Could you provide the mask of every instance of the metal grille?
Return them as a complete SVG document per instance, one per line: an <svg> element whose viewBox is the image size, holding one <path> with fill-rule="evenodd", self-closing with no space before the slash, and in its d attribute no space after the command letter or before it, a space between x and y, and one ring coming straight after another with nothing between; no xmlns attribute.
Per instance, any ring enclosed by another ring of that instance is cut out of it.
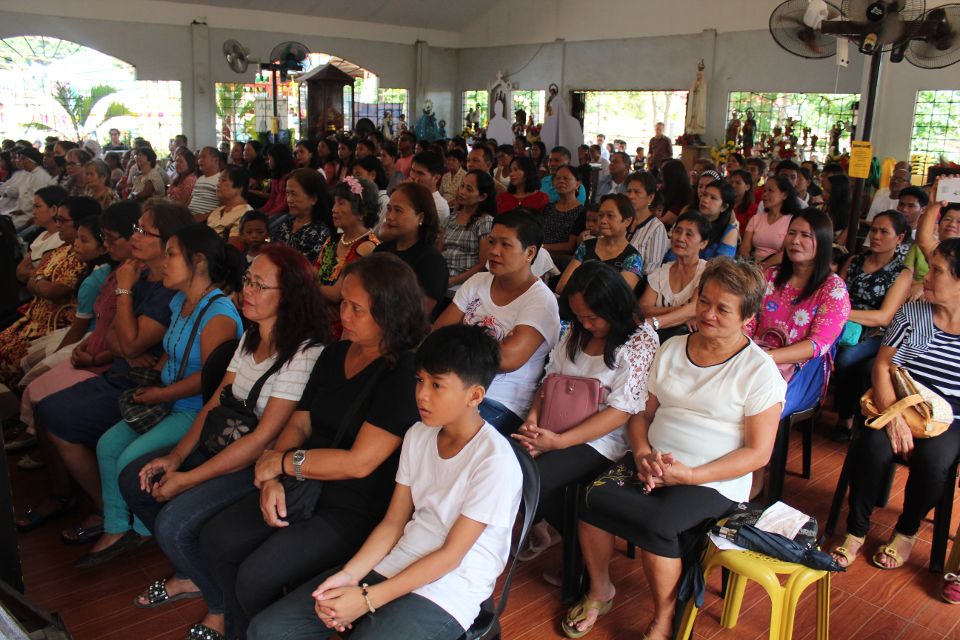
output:
<svg viewBox="0 0 960 640"><path fill-rule="evenodd" d="M960 162L960 90L922 90L918 91L911 146L911 173L918 178L918 182L925 182L928 168L932 165L940 163L941 159L954 162Z"/></svg>
<svg viewBox="0 0 960 640"><path fill-rule="evenodd" d="M400 114L406 114L408 124L412 121L409 112L409 93L407 89L395 88L385 88L377 87L375 93L368 86L365 91L364 82L371 82L362 78L356 78L354 88L354 123L361 118L369 118L378 126L382 120L386 111L391 111L394 123L398 125ZM348 88L344 95L347 100Z"/></svg>

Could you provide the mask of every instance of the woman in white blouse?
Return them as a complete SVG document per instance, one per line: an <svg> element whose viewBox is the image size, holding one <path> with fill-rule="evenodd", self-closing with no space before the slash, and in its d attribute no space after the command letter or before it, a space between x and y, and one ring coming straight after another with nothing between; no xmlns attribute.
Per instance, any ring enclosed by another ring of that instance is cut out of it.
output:
<svg viewBox="0 0 960 640"><path fill-rule="evenodd" d="M525 422L514 436L536 459L541 478L538 517L543 519L534 528L527 547L520 554L520 560L531 560L553 544L550 528L561 529L563 488L570 483L590 480L624 455L629 449L624 428L629 418L643 410L646 404L646 381L650 365L659 344L656 334L650 326L642 322L632 290L614 268L599 261L584 263L571 277L564 295L573 318L569 329L551 353L546 375L562 375L597 379L609 394L596 413L563 433L554 433L542 414L543 392L537 395Z"/></svg>
<svg viewBox="0 0 960 640"><path fill-rule="evenodd" d="M687 324L694 320L696 313L696 302L695 297L701 277L707 262L699 257L700 253L709 243L711 223L699 212L687 212L680 216L671 231L671 249L676 256L675 260L661 266L648 276L647 286L639 301L641 312L664 342L669 338L686 332Z"/></svg>
<svg viewBox="0 0 960 640"><path fill-rule="evenodd" d="M672 338L661 347L653 362L647 383L648 398L645 410L629 420L628 435L634 453L588 486L581 509L579 537L590 578L589 592L565 615L561 625L569 637L581 637L593 627L598 616L609 612L616 592L608 571L616 534L641 547L644 571L653 599L654 615L644 635L652 640L664 640L671 637L683 556L700 541L705 523L727 515L739 501L748 501L753 471L767 464L772 451L786 386L772 359L745 335L745 328L758 312L764 293L764 278L756 267L721 257L710 262L701 279L697 303L698 332Z"/></svg>
<svg viewBox="0 0 960 640"><path fill-rule="evenodd" d="M199 552L199 533L206 521L241 498L254 491L254 463L266 447L275 440L295 410L323 346L331 342L327 308L316 287L312 267L298 251L284 244L267 244L244 275L242 312L251 325L242 337L221 384L197 416L190 430L173 448L153 452L129 464L120 474L121 492L135 515L152 531L174 568L174 576L153 582L133 603L139 608L152 608L177 599L203 596L208 606L207 616L190 630L190 637L217 637L203 633L224 632L223 597ZM247 435L234 433L215 453L201 437L208 412L220 405L221 392L233 393L234 398L245 400L259 378L268 374L253 409L260 422Z"/></svg>

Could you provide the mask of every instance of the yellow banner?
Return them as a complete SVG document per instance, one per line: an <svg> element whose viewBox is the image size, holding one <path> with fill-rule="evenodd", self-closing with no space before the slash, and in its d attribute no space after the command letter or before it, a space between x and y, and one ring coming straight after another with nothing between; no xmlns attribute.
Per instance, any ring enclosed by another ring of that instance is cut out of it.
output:
<svg viewBox="0 0 960 640"><path fill-rule="evenodd" d="M872 143L865 141L853 141L851 144L851 150L848 171L848 175L853 178L861 178L866 179L869 175L872 158Z"/></svg>

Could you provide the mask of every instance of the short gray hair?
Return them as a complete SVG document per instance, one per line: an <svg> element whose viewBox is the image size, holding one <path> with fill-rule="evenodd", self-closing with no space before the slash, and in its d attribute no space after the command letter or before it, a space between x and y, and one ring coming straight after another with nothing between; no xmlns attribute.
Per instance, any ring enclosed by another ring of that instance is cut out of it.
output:
<svg viewBox="0 0 960 640"><path fill-rule="evenodd" d="M763 272L755 264L720 256L709 261L700 279L698 293L702 293L706 283L713 280L725 291L740 297L741 318L745 319L755 316L760 312L766 286Z"/></svg>

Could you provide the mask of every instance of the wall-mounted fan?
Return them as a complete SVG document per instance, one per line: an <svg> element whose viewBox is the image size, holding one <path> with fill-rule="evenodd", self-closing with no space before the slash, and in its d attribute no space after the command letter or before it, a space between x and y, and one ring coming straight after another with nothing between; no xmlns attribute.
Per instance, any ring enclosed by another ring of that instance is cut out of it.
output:
<svg viewBox="0 0 960 640"><path fill-rule="evenodd" d="M251 52L238 41L234 39L227 39L222 46L222 51L231 69L238 73L245 73L250 63L259 63L259 60L248 57Z"/></svg>
<svg viewBox="0 0 960 640"><path fill-rule="evenodd" d="M304 45L298 42L292 41L287 41L276 45L272 50L269 58L271 65L275 65L280 74L281 81L286 81L287 75L290 71L303 71L303 62L307 57L309 53L309 49Z"/></svg>
<svg viewBox="0 0 960 640"><path fill-rule="evenodd" d="M272 78L273 123L272 129L276 134L278 114L278 75L281 82L286 82L290 71L303 71L303 61L307 58L309 51L307 47L301 43L290 41L280 43L273 48L267 62L249 56L250 51L235 39L227 39L222 46L222 51L231 69L238 73L245 73L251 63L258 64L261 71L270 71Z"/></svg>

